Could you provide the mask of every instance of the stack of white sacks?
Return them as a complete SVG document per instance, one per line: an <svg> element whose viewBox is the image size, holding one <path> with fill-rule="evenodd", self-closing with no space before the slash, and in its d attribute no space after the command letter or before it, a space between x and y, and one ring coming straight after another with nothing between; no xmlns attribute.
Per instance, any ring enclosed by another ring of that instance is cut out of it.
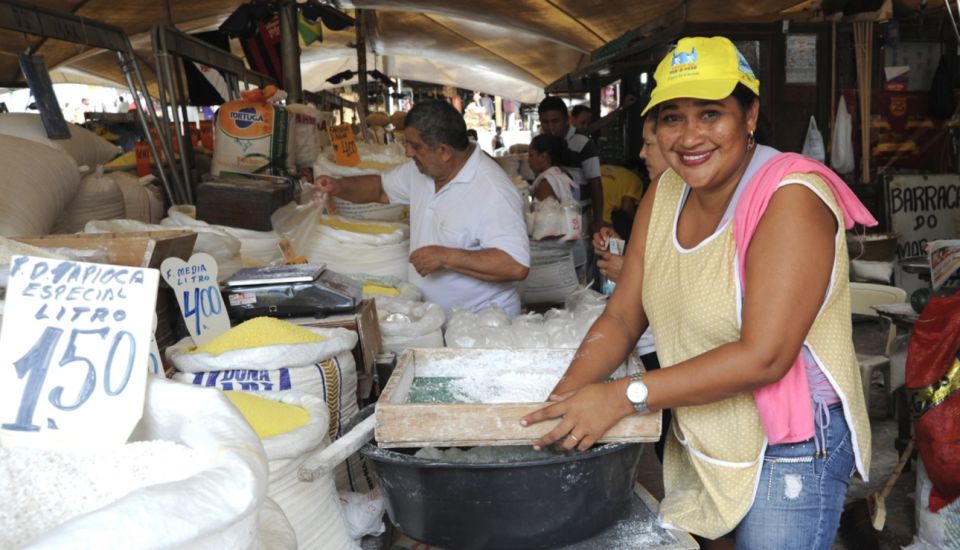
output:
<svg viewBox="0 0 960 550"><path fill-rule="evenodd" d="M166 357L176 370L171 379L181 383L230 391L239 391L300 406L310 412L311 422L299 430L264 442L270 464L270 484L268 493L278 504L292 524L302 548L322 546L335 539L338 548L356 548L349 538L345 539L342 515L337 503L336 491L367 493L373 488L373 479L360 455L355 453L319 479L316 484L300 483L297 478L301 463L344 434L344 428L359 411L357 399L357 369L352 353L358 339L356 332L338 328L301 327L318 337L316 341L288 344L271 344L267 335L282 321L257 319L246 323L261 323L255 328L249 325L245 332L238 325L226 336L239 348L222 352L223 340L215 346L217 353L195 348L193 340L188 337L166 350ZM252 343L248 337L252 329L265 336L263 343Z"/></svg>

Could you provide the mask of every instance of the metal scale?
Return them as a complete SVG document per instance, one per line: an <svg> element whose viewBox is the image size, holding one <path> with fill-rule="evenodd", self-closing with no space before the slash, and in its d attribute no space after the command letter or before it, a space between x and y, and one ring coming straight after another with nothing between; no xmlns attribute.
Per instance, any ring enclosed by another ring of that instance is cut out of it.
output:
<svg viewBox="0 0 960 550"><path fill-rule="evenodd" d="M301 264L241 269L225 281L222 292L230 318L240 321L260 316L283 317L321 317L329 314L351 312L361 303L362 289L360 282L325 268L325 264Z"/></svg>

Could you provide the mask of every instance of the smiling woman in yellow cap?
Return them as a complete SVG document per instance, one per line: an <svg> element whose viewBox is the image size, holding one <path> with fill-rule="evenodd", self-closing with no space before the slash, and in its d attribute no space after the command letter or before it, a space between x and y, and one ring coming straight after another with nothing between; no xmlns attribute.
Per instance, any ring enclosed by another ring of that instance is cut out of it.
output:
<svg viewBox="0 0 960 550"><path fill-rule="evenodd" d="M569 369L550 397L554 403L522 419L524 425L555 417L563 420L534 446L556 445L585 450L626 414L670 408L674 411L664 456L664 497L660 510L662 521L709 539L734 537L738 548L830 548L836 533L850 475L857 470L866 479L870 456L870 433L852 340L845 227L877 223L841 180L825 166L800 155L780 152L756 142L760 83L737 48L725 37L683 37L655 70L656 87L644 112L655 119L657 142L669 168L641 200L618 285L605 310L584 339ZM653 331L663 369L607 382L649 324Z"/></svg>

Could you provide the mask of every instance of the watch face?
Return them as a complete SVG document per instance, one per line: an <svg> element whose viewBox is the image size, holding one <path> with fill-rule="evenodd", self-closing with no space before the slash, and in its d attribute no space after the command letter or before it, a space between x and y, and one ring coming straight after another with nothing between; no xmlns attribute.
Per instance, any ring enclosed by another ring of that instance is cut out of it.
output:
<svg viewBox="0 0 960 550"><path fill-rule="evenodd" d="M640 381L633 381L628 385L626 393L628 400L632 403L637 404L645 402L648 394L648 390L645 384Z"/></svg>

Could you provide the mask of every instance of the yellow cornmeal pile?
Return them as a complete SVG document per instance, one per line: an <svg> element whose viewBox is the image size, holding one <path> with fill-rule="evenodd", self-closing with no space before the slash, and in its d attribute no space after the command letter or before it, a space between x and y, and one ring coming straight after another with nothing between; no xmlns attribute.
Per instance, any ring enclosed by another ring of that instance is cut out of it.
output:
<svg viewBox="0 0 960 550"><path fill-rule="evenodd" d="M230 351L276 345L323 342L326 338L298 325L270 317L257 317L240 324L201 346L191 351L191 353L209 353L213 355L218 355Z"/></svg>
<svg viewBox="0 0 960 550"><path fill-rule="evenodd" d="M374 295L395 296L400 294L400 290L398 288L389 285L371 282L363 282L362 291L363 296Z"/></svg>
<svg viewBox="0 0 960 550"><path fill-rule="evenodd" d="M339 218L328 218L320 219L319 223L333 228L355 233L374 234L387 234L392 233L397 230L392 227L381 224L373 223L366 223L355 221L350 221Z"/></svg>
<svg viewBox="0 0 960 550"><path fill-rule="evenodd" d="M366 160L362 160L355 168L369 169L375 170L381 172L385 172L397 166L397 163L386 162L382 162Z"/></svg>
<svg viewBox="0 0 960 550"><path fill-rule="evenodd" d="M226 396L241 413L261 439L266 439L291 432L305 425L310 419L309 413L301 407L280 402L275 400L262 398L250 393L235 391L224 391Z"/></svg>

